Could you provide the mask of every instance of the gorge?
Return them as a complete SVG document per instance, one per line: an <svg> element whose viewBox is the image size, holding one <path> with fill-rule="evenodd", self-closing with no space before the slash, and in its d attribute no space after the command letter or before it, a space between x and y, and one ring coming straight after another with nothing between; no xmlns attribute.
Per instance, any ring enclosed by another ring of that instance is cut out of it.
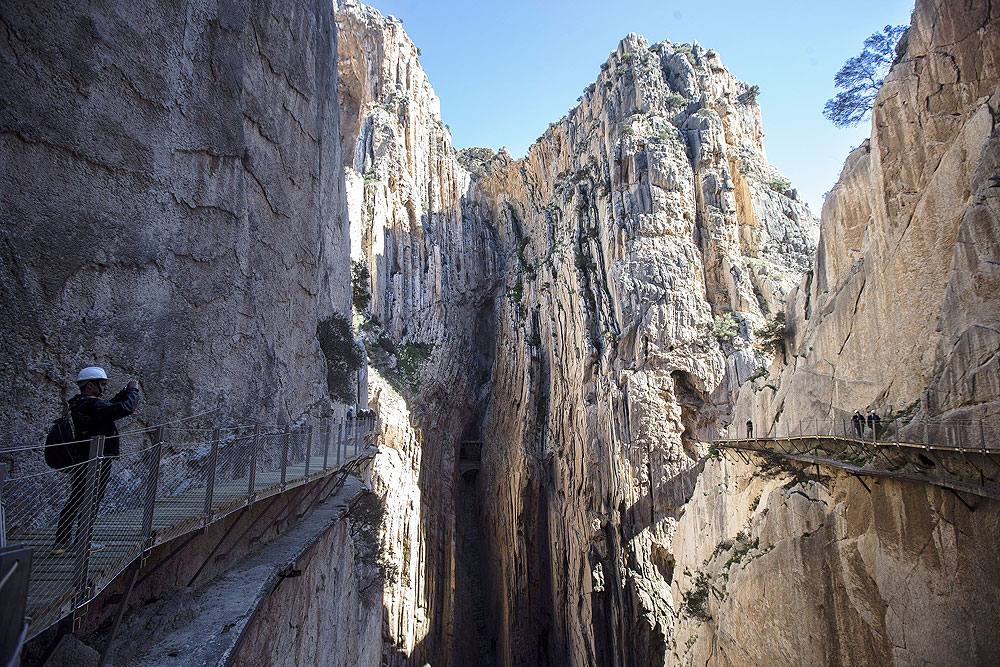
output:
<svg viewBox="0 0 1000 667"><path fill-rule="evenodd" d="M715 444L751 421L759 437L775 436L808 419L847 423L853 412L875 410L902 433L940 424L1000 423L1000 9L983 0L919 0L872 112L872 136L849 155L818 219L766 157L756 88L731 75L716 50L625 35L573 109L549 126L521 159L489 148L456 149L418 52L399 21L353 0L336 4L219 1L185 6L2 7L5 92L0 93L3 309L15 317L3 333L6 449L15 449L46 428L56 393L68 398L67 370L98 362L115 374L140 376L147 402L138 425L216 409L238 423L284 423L369 409L377 416L370 452L331 502L337 507L311 537L277 528L248 552L293 540L295 578L283 576L237 624L227 664L545 665L996 664L1000 659L998 500L927 484L720 452ZM178 575L197 555L180 551L130 606L134 640L152 648L111 661L188 664L154 652L200 623L198 578ZM356 370L322 332L349 325L368 364ZM29 643L25 664L62 664L51 632ZM96 622L78 634L81 655L103 643L107 625ZM29 475L45 467L39 459L10 458ZM996 482L997 467L983 471L983 485ZM218 577L238 566L218 560Z"/></svg>

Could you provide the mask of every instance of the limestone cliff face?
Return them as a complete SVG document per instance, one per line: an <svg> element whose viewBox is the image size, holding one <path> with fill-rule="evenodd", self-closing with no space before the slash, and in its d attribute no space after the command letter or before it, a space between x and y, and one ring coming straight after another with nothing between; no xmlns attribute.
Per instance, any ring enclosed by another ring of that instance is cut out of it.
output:
<svg viewBox="0 0 1000 667"><path fill-rule="evenodd" d="M768 377L740 387L736 423L752 416L760 431L783 431L800 420L848 419L854 409L874 408L917 427L929 420L998 419L1000 197L997 185L1000 13L988 4L920 0L874 109L871 139L851 154L823 209L819 250L809 275L789 296L785 355L777 359ZM776 664L794 661L827 664L992 664L1000 660L993 601L1000 590L995 501L960 497L932 487L887 480L868 484L834 471L750 466L734 461L710 460L676 530L674 594L677 623L671 656L677 664Z"/></svg>
<svg viewBox="0 0 1000 667"><path fill-rule="evenodd" d="M993 418L999 415L1000 314L997 165L1000 36L997 9L984 2L954 3L920 0L897 59L874 105L871 138L848 157L840 179L824 203L819 250L807 280L789 295L787 357L770 375L740 393L740 420L752 415L764 430L779 427L778 420L841 418L856 409L901 410L919 403L918 416L936 419Z"/></svg>
<svg viewBox="0 0 1000 667"><path fill-rule="evenodd" d="M813 468L750 466L734 458L709 460L678 526L674 544L678 557L673 591L677 619L670 663L677 665L813 664L834 665L996 664L1000 657L1000 644L995 629L1000 621L996 606L1000 557L994 547L1000 536L997 501L975 498L973 512L955 495L939 487L868 478L867 482L835 470L823 469L818 479Z"/></svg>
<svg viewBox="0 0 1000 667"><path fill-rule="evenodd" d="M756 91L727 73L717 54L695 45L647 42L632 34L620 43L576 108L546 131L522 161L500 153L473 187L496 226L504 252L504 289L497 308L497 347L489 412L485 427L481 488L493 578L491 600L501 663L650 664L663 662L670 634L673 539L677 518L698 474L696 440L715 433L728 414L729 391L758 367L750 330L763 324L806 266L814 246L815 222L764 156Z"/></svg>
<svg viewBox="0 0 1000 667"><path fill-rule="evenodd" d="M387 602L386 656L466 662L486 654L502 662L621 661L633 646L637 660L665 653L669 622L671 538L679 506L689 497L695 474L695 439L718 428L728 411L729 392L761 365L750 332L770 317L807 265L815 243L815 221L784 179L765 160L755 90L730 76L715 53L692 45L648 44L635 35L624 40L571 114L550 127L522 161L479 148L456 155L416 52L397 21L349 1L338 10L344 139L354 258L368 267L369 304L358 314L376 373L372 405L388 415L385 457L373 466L404 499L383 530L383 549L404 567L394 595ZM481 507L486 569L471 567L463 554L464 523L456 526L456 503ZM454 454L461 439L484 440L479 482L457 482ZM480 651L467 616L480 617L482 605L489 609ZM485 580L485 591L466 591L470 580ZM474 593L486 594L486 603L467 605Z"/></svg>
<svg viewBox="0 0 1000 667"><path fill-rule="evenodd" d="M138 419L148 424L221 406L216 416L227 419L291 420L310 410L329 409L325 362L316 334L318 320L349 310L348 235L340 155L335 33L330 3L223 2L189 2L181 10L170 4L5 3L2 9L0 120L0 187L2 308L9 320L0 336L4 357L0 377L9 399L3 405L4 438L35 445L60 408L59 396L69 397L78 368L99 363L118 381L139 377L145 400Z"/></svg>
<svg viewBox="0 0 1000 667"><path fill-rule="evenodd" d="M468 578L456 579L457 559L455 538L456 454L460 441L477 433L479 391L488 378L493 342L491 330L497 260L491 230L482 214L464 201L471 177L461 165L439 113L439 103L420 65L417 51L397 20L355 2L345 2L337 11L345 168L355 264L367 267L367 279L360 275L354 286L371 297L368 305L356 300L357 317L372 365L371 397L385 424L383 448L373 464L372 477L389 490L389 512L381 536L386 563L394 563L387 588L384 659L390 664L429 661L439 664L470 664L462 643L455 644L456 625L470 616L461 606Z"/></svg>

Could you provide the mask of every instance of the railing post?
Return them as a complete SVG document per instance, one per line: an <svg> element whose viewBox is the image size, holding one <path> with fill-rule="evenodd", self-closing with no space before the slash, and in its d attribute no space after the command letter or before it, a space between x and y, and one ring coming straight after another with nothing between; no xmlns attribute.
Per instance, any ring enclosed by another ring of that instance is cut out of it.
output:
<svg viewBox="0 0 1000 667"><path fill-rule="evenodd" d="M204 513L203 526L207 526L212 522L213 512L214 487L216 476L216 471L221 434L220 429L216 428L212 434L212 445L208 465L209 466L204 505Z"/></svg>
<svg viewBox="0 0 1000 667"><path fill-rule="evenodd" d="M7 464L3 463L0 463L0 549L7 547L6 532L6 526L5 513L3 499L3 486L7 476L8 470Z"/></svg>
<svg viewBox="0 0 1000 667"><path fill-rule="evenodd" d="M89 598L89 554L93 527L96 517L100 480L100 469L103 455L105 436L93 436L90 441L84 494L76 513L77 523L75 539L76 555L74 578L73 629L78 630L81 617L80 609Z"/></svg>
<svg viewBox="0 0 1000 667"><path fill-rule="evenodd" d="M257 463L260 447L260 424L254 426L254 433L251 445L251 452L248 473L248 483L247 504L254 503L255 497L256 475Z"/></svg>
<svg viewBox="0 0 1000 667"><path fill-rule="evenodd" d="M307 482L309 478L311 459L311 454L313 434L313 425L311 424L307 427L306 434L305 463L304 468L304 477Z"/></svg>
<svg viewBox="0 0 1000 667"><path fill-rule="evenodd" d="M281 461L281 467L280 486L282 491L284 491L286 487L287 464L291 434L291 428L287 426L285 428L283 439Z"/></svg>
<svg viewBox="0 0 1000 667"><path fill-rule="evenodd" d="M323 464L323 470L325 471L328 467L328 461L329 449L332 426L332 421L326 420L323 438L324 443Z"/></svg>
<svg viewBox="0 0 1000 667"><path fill-rule="evenodd" d="M357 456L357 446L358 424L359 419L356 414L355 414L352 420L351 429L352 458Z"/></svg>
<svg viewBox="0 0 1000 667"><path fill-rule="evenodd" d="M161 426L153 432L153 446L150 452L150 462L147 477L147 486L144 501L144 512L141 536L143 547L143 556L152 546L152 526L154 515L156 495L158 486L159 473L162 451L162 445L165 440L165 427Z"/></svg>
<svg viewBox="0 0 1000 667"><path fill-rule="evenodd" d="M345 423L343 419L338 421L337 428L336 455L336 461L335 465L339 467L341 463L343 439L344 439Z"/></svg>

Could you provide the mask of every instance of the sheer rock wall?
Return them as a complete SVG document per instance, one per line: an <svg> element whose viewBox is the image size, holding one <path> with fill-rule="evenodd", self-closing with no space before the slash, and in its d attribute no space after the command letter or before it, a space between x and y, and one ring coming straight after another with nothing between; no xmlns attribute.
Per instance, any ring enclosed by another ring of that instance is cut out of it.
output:
<svg viewBox="0 0 1000 667"><path fill-rule="evenodd" d="M59 398L75 393L74 375L83 365L104 365L115 384L137 376L145 395L138 420L151 423L220 407L217 417L250 420L293 419L312 409L327 409L326 364L315 334L318 320L349 309L348 235L340 154L335 31L329 2L191 2L180 8L165 3L5 3L2 9L0 119L0 188L2 309L11 320L0 335L5 358L0 377L10 396L2 410L5 444L37 444L49 422L60 413Z"/></svg>
<svg viewBox="0 0 1000 667"><path fill-rule="evenodd" d="M824 206L818 252L809 275L788 295L785 355L776 359L769 376L740 387L735 424L752 417L759 432L782 432L802 420L849 420L852 410L873 408L912 429L939 418L962 428L966 420L998 420L1000 337L1000 191L997 183L1000 95L1000 11L988 3L919 0L895 63L874 105L871 139L851 153ZM795 661L828 664L994 664L1000 657L993 600L1000 591L1000 562L993 547L1000 533L995 501L918 484L858 479L826 469L817 480L813 469L754 467L730 460L710 460L677 530L674 596L679 604L672 656L676 664L768 664ZM997 447L988 428L964 430L965 443Z"/></svg>
<svg viewBox="0 0 1000 667"><path fill-rule="evenodd" d="M385 653L386 663L470 664L454 636L464 580L457 582L455 541L456 455L461 440L477 438L480 391L488 379L493 341L491 330L494 286L498 260L490 227L476 209L464 205L471 175L461 166L439 112L440 104L420 66L418 52L398 21L350 0L337 9L344 159L352 234L352 258L367 267L370 304L356 315L371 361L372 399L386 425L384 444L371 472L389 491L391 509L380 537L383 555L395 575L386 598Z"/></svg>
<svg viewBox="0 0 1000 667"><path fill-rule="evenodd" d="M817 480L814 468L750 466L735 458L709 460L676 531L675 546L678 557L673 588L677 617L670 665L814 664L833 665L921 665L996 664L1000 657L1000 640L994 631L1000 619L994 600L1000 592L1000 556L992 546L1000 539L999 503L984 498L960 497L942 488L887 479L859 478L825 467Z"/></svg>
<svg viewBox="0 0 1000 667"><path fill-rule="evenodd" d="M1000 33L997 8L985 2L954 3L922 0L916 6L909 31L874 106L871 138L848 157L840 178L824 204L818 252L808 278L787 297L788 353L771 370L771 375L740 392L737 424L751 415L762 431L781 427L779 420L846 418L856 409L876 408L883 414L912 407L918 417L953 419L997 419L1000 415L1000 262L1000 220L996 179L1000 91Z"/></svg>
<svg viewBox="0 0 1000 667"><path fill-rule="evenodd" d="M494 221L506 260L503 289L497 310L497 351L484 442L481 490L492 577L490 626L497 628L501 664L656 664L665 658L671 628L673 541L676 521L698 474L698 439L716 432L727 417L731 390L759 366L750 333L775 311L785 290L802 274L815 243L815 220L765 158L755 91L726 72L717 54L694 45L648 43L634 34L623 40L571 113L549 127L521 161L500 152L473 187ZM729 316L733 330L727 337L715 322Z"/></svg>

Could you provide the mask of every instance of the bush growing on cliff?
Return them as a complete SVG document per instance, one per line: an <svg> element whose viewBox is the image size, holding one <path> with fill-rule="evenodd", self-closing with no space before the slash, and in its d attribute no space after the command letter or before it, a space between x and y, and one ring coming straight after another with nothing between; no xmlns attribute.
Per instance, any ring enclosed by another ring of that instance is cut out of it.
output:
<svg viewBox="0 0 1000 667"><path fill-rule="evenodd" d="M435 346L429 343L409 343L400 347L397 354L399 377L412 389L417 389L419 385L419 370L421 365L428 360Z"/></svg>
<svg viewBox="0 0 1000 667"><path fill-rule="evenodd" d="M731 313L724 313L715 317L712 329L712 333L719 342L730 342L735 338L739 331L739 325Z"/></svg>
<svg viewBox="0 0 1000 667"><path fill-rule="evenodd" d="M370 275L369 270L365 262L361 260L352 262L352 302L355 308L360 312L365 312L370 304L371 296L369 289L370 279Z"/></svg>
<svg viewBox="0 0 1000 667"><path fill-rule="evenodd" d="M770 189L776 192L783 194L787 192L791 189L791 183L788 179L781 176L776 176L766 183Z"/></svg>
<svg viewBox="0 0 1000 667"><path fill-rule="evenodd" d="M848 59L836 75L834 81L836 87L842 90L825 103L823 113L835 126L842 127L856 125L867 117L872 107L897 50L897 45L906 33L906 26L891 26L887 25L882 30L871 35L864 41L861 53L857 56Z"/></svg>
<svg viewBox="0 0 1000 667"><path fill-rule="evenodd" d="M689 616L706 622L712 619L708 607L709 596L711 591L711 584L708 575L703 572L697 572L694 577L692 587L684 597L683 609Z"/></svg>
<svg viewBox="0 0 1000 667"><path fill-rule="evenodd" d="M738 98L741 103L748 106L756 102L760 92L760 89L758 85L752 85L743 93Z"/></svg>
<svg viewBox="0 0 1000 667"><path fill-rule="evenodd" d="M681 107L685 105L686 101L685 97L679 94L674 93L667 96L664 100L665 104L669 108Z"/></svg>
<svg viewBox="0 0 1000 667"><path fill-rule="evenodd" d="M329 392L332 398L342 403L351 404L356 400L355 391L352 380L354 374L361 366L363 362L362 350L355 342L349 321L341 315L334 315L318 323L317 330L317 337L327 362L327 382Z"/></svg>
<svg viewBox="0 0 1000 667"><path fill-rule="evenodd" d="M784 312L779 312L765 325L755 330L754 334L759 345L765 349L773 351L783 344L787 334L786 320Z"/></svg>

